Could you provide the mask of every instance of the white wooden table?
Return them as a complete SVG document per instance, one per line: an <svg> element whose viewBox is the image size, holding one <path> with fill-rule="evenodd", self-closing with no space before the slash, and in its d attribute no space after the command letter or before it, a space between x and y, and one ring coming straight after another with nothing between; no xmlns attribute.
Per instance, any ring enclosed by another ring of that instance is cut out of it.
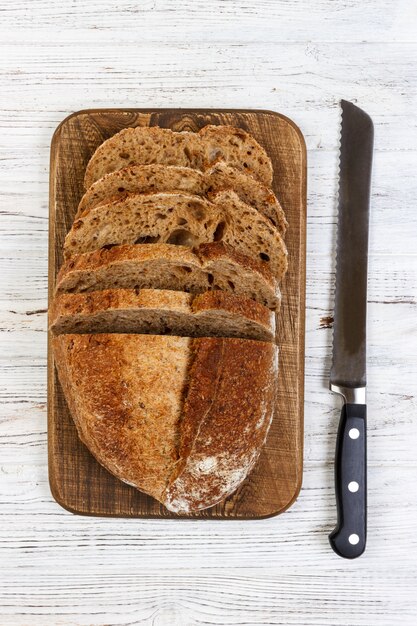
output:
<svg viewBox="0 0 417 626"><path fill-rule="evenodd" d="M281 624L288 625L404 626L417 623L417 458L417 332L416 286L417 282L417 0L299 0L276 1L166 0L1 0L0 5L0 108L1 312L0 533L0 625L145 625L161 626ZM48 154L52 132L65 115L80 108L105 107L247 107L272 109L290 115L305 133L309 154L305 446L305 472L302 493L292 508L282 516L261 522L200 523L82 518L67 513L53 501L48 487L46 445L46 357ZM332 461L340 402L327 391L332 331L322 327L322 319L332 314L339 118L338 100L342 97L356 102L373 116L376 134L369 286L369 537L366 555L355 561L345 561L332 554L326 538L335 521Z"/></svg>

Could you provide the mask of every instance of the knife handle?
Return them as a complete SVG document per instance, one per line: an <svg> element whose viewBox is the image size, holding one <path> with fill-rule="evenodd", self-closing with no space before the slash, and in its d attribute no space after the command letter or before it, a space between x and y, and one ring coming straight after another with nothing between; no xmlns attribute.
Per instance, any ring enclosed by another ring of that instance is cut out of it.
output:
<svg viewBox="0 0 417 626"><path fill-rule="evenodd" d="M329 536L329 540L332 548L339 556L351 559L359 557L364 551L366 546L367 516L366 433L366 405L345 403L342 410L337 439L335 469L335 486L338 522L335 528Z"/></svg>

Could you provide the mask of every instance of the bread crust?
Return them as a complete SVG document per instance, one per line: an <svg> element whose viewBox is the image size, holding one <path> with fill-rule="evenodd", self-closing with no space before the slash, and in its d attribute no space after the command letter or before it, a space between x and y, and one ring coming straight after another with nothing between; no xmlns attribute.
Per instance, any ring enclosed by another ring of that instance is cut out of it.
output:
<svg viewBox="0 0 417 626"><path fill-rule="evenodd" d="M182 411L183 396L190 355L190 339L185 337L118 334L69 334L54 337L52 342L56 366L68 405L80 438L100 463L115 476L160 500L178 456L178 426Z"/></svg>
<svg viewBox="0 0 417 626"><path fill-rule="evenodd" d="M274 328L275 315L263 305L251 299L221 291L212 291L203 293L192 298L192 302L191 306L194 313L207 310L223 310L231 313L251 320L259 324L272 331Z"/></svg>

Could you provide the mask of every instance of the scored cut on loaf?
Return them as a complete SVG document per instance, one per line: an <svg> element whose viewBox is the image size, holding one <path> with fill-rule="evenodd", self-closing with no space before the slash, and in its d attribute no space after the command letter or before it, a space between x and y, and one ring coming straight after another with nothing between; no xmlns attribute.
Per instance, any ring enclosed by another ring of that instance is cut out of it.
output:
<svg viewBox="0 0 417 626"><path fill-rule="evenodd" d="M222 243L202 244L196 249L170 244L142 244L117 246L75 256L64 263L57 276L56 292L89 292L101 289L127 288L152 289L161 289L199 293L218 289L244 296L261 303L273 310L278 310L281 298L278 282L265 265L238 253Z"/></svg>
<svg viewBox="0 0 417 626"><path fill-rule="evenodd" d="M242 201L252 206L270 220L278 229L281 234L285 234L287 224L283 210L273 191L247 173L227 164L222 160L203 172L187 167L171 165L154 164L146 165L134 165L107 174L95 182L85 193L80 202L75 219L79 218L97 206L123 198L127 194L170 192L182 192L193 195L200 195L208 197L214 193L224 190L234 190Z"/></svg>
<svg viewBox="0 0 417 626"><path fill-rule="evenodd" d="M219 160L223 160L237 168L248 172L268 186L271 186L273 174L271 162L264 149L248 132L231 126L215 126L209 125L196 132L178 132L158 127L145 127L127 128L112 136L99 146L91 158L86 169L84 184L86 189L106 174L122 169L130 165L143 165L155 163L188 167L203 170Z"/></svg>
<svg viewBox="0 0 417 626"><path fill-rule="evenodd" d="M52 343L60 381L71 413L81 439L101 464L118 478L158 499L170 510L179 513L190 513L215 505L236 489L246 477L254 465L264 442L272 419L277 369L277 348L273 343L231 338L196 338L153 335L111 334L71 334L54 337Z"/></svg>
<svg viewBox="0 0 417 626"><path fill-rule="evenodd" d="M107 289L88 293L62 294L55 298L49 312L49 327L53 334L88 333L126 333L155 334L196 337L212 336L225 337L237 337L265 341L273 341L275 333L275 315L268 309L255 301L225 292L215 291L194 295L188 293L164 290Z"/></svg>
<svg viewBox="0 0 417 626"><path fill-rule="evenodd" d="M242 202L233 191L225 191L214 195L212 201L196 196L180 193L136 194L128 195L122 200L96 207L75 222L66 237L64 247L64 254L66 258L111 245L143 243L171 243L193 247L205 243L222 241L242 253L268 265L272 273L280 280L287 269L287 252L285 244L281 236L272 224L254 208Z"/></svg>

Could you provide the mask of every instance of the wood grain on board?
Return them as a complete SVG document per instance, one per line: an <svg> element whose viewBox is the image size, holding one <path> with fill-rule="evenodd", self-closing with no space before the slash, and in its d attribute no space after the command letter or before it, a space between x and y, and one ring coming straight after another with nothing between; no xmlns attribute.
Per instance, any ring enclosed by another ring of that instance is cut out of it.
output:
<svg viewBox="0 0 417 626"><path fill-rule="evenodd" d="M57 273L62 263L62 249L65 236L72 224L78 203L83 193L83 177L87 163L96 148L106 139L123 128L131 126L158 126L179 130L196 131L207 124L230 124L247 130L264 146L272 160L274 169L274 189L284 208L289 224L286 240L289 254L289 270L282 284L283 300L281 312L277 318L277 340L280 347L280 373L274 418L268 438L256 467L237 491L215 507L187 517L209 519L253 519L271 516L283 511L297 498L302 478L304 358L306 180L306 154L304 140L298 128L284 116L265 111L214 110L113 110L81 111L65 119L55 132L52 143L50 179L49 278L49 299L53 292ZM121 482L101 467L79 440L57 377L50 347L48 353L48 437L50 486L55 499L70 511L88 515L175 518L180 516L172 514L152 498Z"/></svg>

